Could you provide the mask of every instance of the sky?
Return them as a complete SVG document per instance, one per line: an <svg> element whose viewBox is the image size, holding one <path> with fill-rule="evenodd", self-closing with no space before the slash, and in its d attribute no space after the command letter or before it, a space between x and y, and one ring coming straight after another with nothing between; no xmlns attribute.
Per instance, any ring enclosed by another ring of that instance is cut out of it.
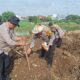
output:
<svg viewBox="0 0 80 80"><path fill-rule="evenodd" d="M0 14L1 14L6 11L11 11L15 13L16 15L23 16L27 16L42 15L46 15L44 16L48 15L52 15L54 14L61 15L67 15L71 14L80 15L80 0L0 0Z"/></svg>

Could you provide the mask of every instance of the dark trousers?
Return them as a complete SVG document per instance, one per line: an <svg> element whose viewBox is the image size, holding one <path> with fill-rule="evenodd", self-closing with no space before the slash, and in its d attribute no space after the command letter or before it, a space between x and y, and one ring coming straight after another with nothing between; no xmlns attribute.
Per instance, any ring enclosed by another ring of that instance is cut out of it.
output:
<svg viewBox="0 0 80 80"><path fill-rule="evenodd" d="M10 66L10 59L9 55L7 55L3 53L1 54L0 55L0 80L8 80L6 79L8 75L8 70Z"/></svg>
<svg viewBox="0 0 80 80"><path fill-rule="evenodd" d="M47 53L42 47L41 52L41 57L42 57L46 56L46 60L48 65L52 66L53 59L54 53L56 47L60 47L62 42L62 39L61 38L57 38L59 39L56 39L53 41L53 45L49 47L49 49Z"/></svg>
<svg viewBox="0 0 80 80"><path fill-rule="evenodd" d="M53 59L54 53L56 46L55 41L54 41L52 46L49 46L49 49L46 56L47 62L48 65L52 66Z"/></svg>
<svg viewBox="0 0 80 80"><path fill-rule="evenodd" d="M56 47L60 48L59 47L61 46L62 42L62 38L57 38L59 39L55 39L55 43Z"/></svg>
<svg viewBox="0 0 80 80"><path fill-rule="evenodd" d="M55 39L53 42L53 45L49 47L49 49L47 53L47 62L51 67L52 65L53 59L55 48L58 47L59 48L60 47L62 43L62 39L61 38L57 38L59 39Z"/></svg>
<svg viewBox="0 0 80 80"><path fill-rule="evenodd" d="M41 58L45 57L46 52L42 47L40 57L43 57Z"/></svg>

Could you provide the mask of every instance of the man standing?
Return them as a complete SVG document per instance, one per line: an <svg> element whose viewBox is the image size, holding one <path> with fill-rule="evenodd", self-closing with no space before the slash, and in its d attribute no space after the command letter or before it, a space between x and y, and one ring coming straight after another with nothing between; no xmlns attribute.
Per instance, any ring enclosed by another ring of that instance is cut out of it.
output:
<svg viewBox="0 0 80 80"><path fill-rule="evenodd" d="M25 45L21 40L21 38L16 37L14 33L14 28L19 25L19 20L20 22L19 18L15 17L17 16L11 16L13 17L9 17L11 18L6 22L1 25L0 26L0 80L10 80L8 77L7 71L10 66L10 62L11 64L10 59L10 58L9 54L8 54L11 48L15 46L18 46ZM17 43L16 40L19 40Z"/></svg>
<svg viewBox="0 0 80 80"><path fill-rule="evenodd" d="M51 31L51 35L50 40L48 45L49 47L49 49L47 53L47 60L48 58L47 62L51 67L52 65L52 63L55 49L57 46L59 48L61 46L62 42L62 38L64 34L63 30L57 25L55 23L53 26L53 23L49 23L49 27Z"/></svg>
<svg viewBox="0 0 80 80"><path fill-rule="evenodd" d="M56 47L60 47L62 42L62 38L64 34L64 32L57 24L49 23L49 27L52 33L54 33L55 37L56 45ZM54 41L52 39L54 39L53 37L50 42Z"/></svg>

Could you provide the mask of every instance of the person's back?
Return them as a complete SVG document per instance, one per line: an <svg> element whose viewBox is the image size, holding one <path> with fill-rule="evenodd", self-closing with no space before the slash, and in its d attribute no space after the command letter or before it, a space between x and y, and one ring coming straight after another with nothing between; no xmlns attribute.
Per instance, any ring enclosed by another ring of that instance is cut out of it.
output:
<svg viewBox="0 0 80 80"><path fill-rule="evenodd" d="M64 34L64 32L59 25L55 24L53 26L55 31L57 32L59 37L62 38Z"/></svg>

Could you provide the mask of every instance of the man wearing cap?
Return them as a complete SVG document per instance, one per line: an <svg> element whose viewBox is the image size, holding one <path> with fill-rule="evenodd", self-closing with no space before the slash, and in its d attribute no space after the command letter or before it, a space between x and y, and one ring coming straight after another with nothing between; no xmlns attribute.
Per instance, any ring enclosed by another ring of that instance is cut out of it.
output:
<svg viewBox="0 0 80 80"><path fill-rule="evenodd" d="M62 38L64 34L63 30L57 25L55 24L54 26L53 23L49 23L49 27L51 31L52 34L51 35L48 46L49 46L49 49L47 53L48 54L47 58L48 56L47 60L48 58L47 62L48 60L48 65L49 63L51 67L52 66L52 62L54 54L55 49L56 47L60 47L62 42Z"/></svg>
<svg viewBox="0 0 80 80"><path fill-rule="evenodd" d="M57 45L56 45L56 39L59 38L59 35L57 35L57 32L54 32L56 30L52 28L50 28L50 27L48 28L42 25L40 26L40 25L36 26L32 31L34 35L30 47L27 51L28 54L30 54L31 51L32 51L32 48L34 47L35 44L36 38L38 38L38 37L42 37L44 43L42 44L42 49L41 49L41 57L44 57L45 55L45 53L47 58L46 57L48 65L52 66L53 55L54 55L54 52L53 51L55 50L55 48ZM51 32L49 32L50 33L50 35L46 35L46 31L51 31ZM60 36L62 37L62 33L60 33ZM50 23L49 26L52 26L52 24ZM60 30L60 29L59 29ZM61 32L61 31L60 31ZM59 45L58 46L59 46Z"/></svg>
<svg viewBox="0 0 80 80"><path fill-rule="evenodd" d="M9 80L7 72L9 71L7 71L10 66L10 62L11 64L10 59L9 52L11 49L12 48L15 46L18 46L25 45L21 40L21 38L16 37L14 33L14 28L17 26L19 26L19 20L20 22L19 18L15 17L17 16L11 16L13 17L9 17L11 18L6 22L1 25L0 26L0 80ZM15 40L20 40L18 42Z"/></svg>
<svg viewBox="0 0 80 80"><path fill-rule="evenodd" d="M56 47L60 47L62 42L62 38L64 34L64 31L56 24L53 25L53 23L49 23L49 27L52 33L54 33L56 42Z"/></svg>
<svg viewBox="0 0 80 80"><path fill-rule="evenodd" d="M49 28L43 25L36 25L34 29L32 31L33 35L34 33L32 41L28 50L27 51L28 54L30 54L32 50L32 49L34 46L37 38L42 38L43 42L44 42L48 43L49 39L48 40L48 36L46 36L45 30L48 30ZM43 47L41 51L43 52L41 52L41 56L42 58L45 54Z"/></svg>
<svg viewBox="0 0 80 80"><path fill-rule="evenodd" d="M35 28L32 30L32 32L34 35L33 38L29 48L27 51L28 54L30 54L32 50L32 48L34 47L37 38L41 37L43 41L42 45L41 54L40 57L42 57L42 58L45 57L47 60L48 65L51 65L52 62L50 62L52 59L49 59L49 58L51 58L52 55L49 54L49 55L47 53L49 53L49 49L50 47L49 46L51 45L51 41L53 39L53 37L55 38L53 33L53 34L50 32L50 29L47 27L43 25L37 25L37 26L35 26ZM52 38L50 37L53 36ZM47 34L47 33L49 33ZM51 40L50 39L51 39ZM48 58L48 59L47 58Z"/></svg>

